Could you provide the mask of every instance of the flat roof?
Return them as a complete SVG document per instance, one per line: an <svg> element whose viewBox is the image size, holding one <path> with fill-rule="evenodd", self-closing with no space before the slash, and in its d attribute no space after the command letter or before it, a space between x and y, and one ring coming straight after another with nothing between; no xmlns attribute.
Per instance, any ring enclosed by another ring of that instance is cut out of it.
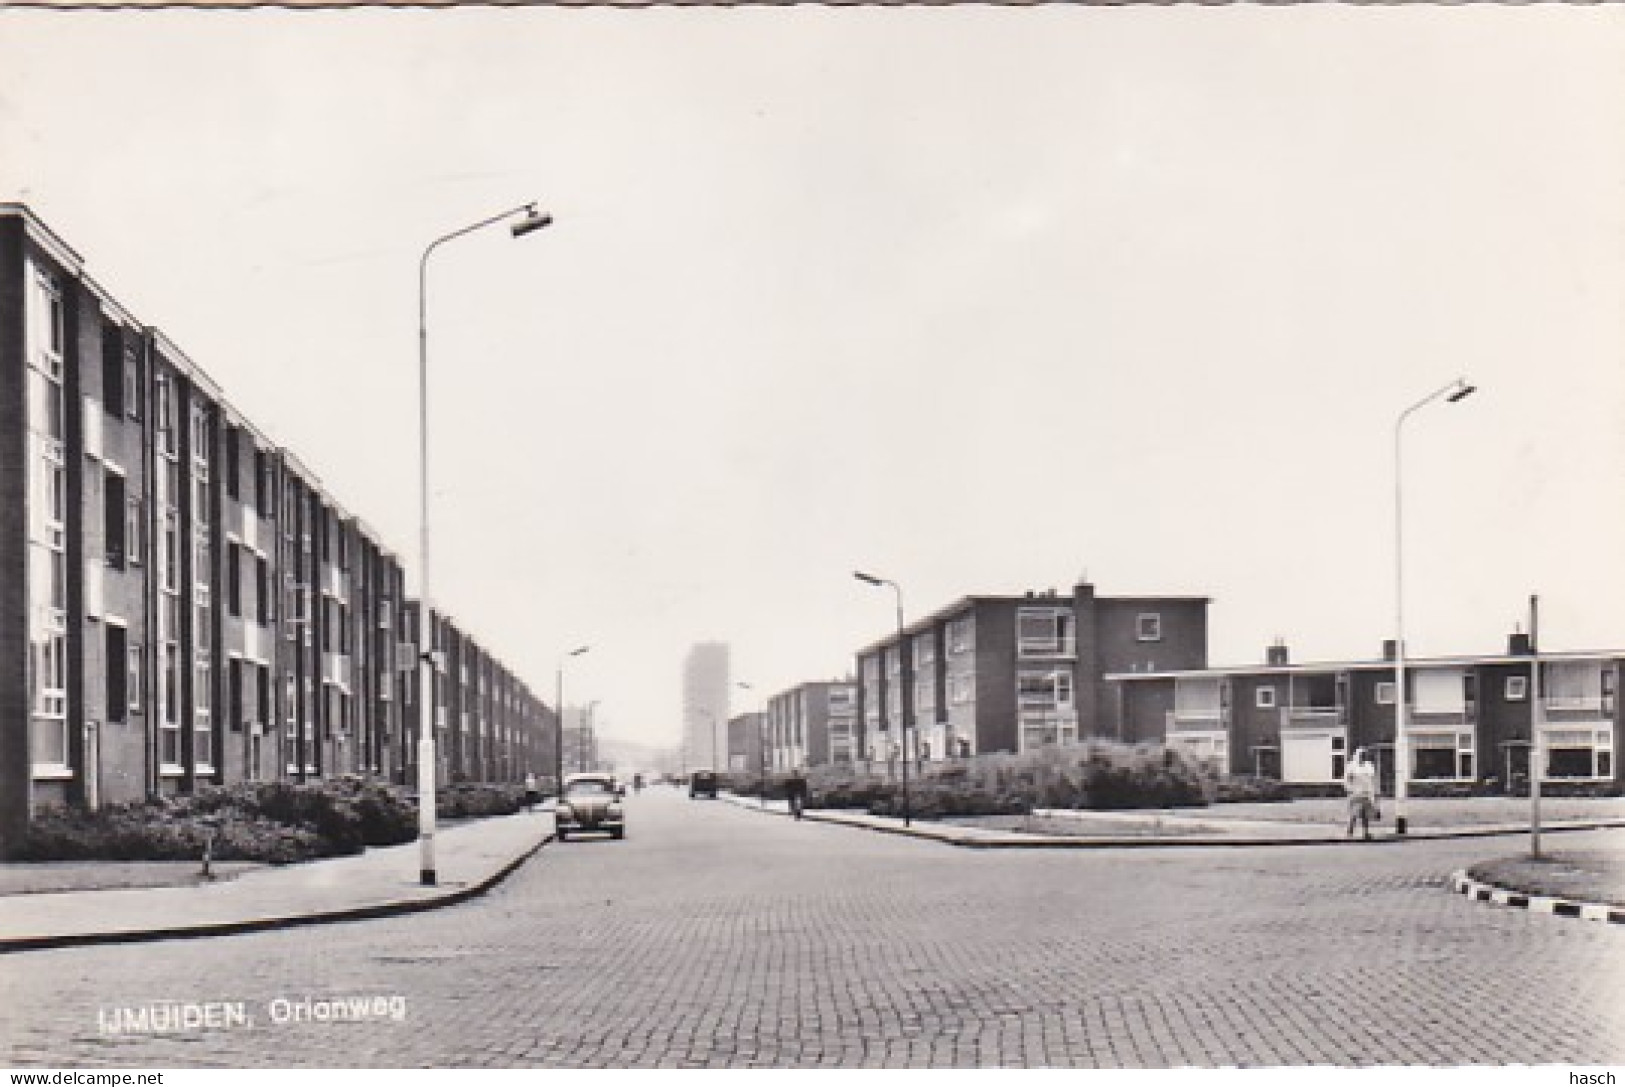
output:
<svg viewBox="0 0 1625 1087"><path fill-rule="evenodd" d="M1175 678L1219 678L1239 675L1258 676L1347 671L1392 671L1397 663L1390 659L1364 659L1359 660L1315 662L1281 665L1241 665L1193 670L1178 670L1147 672L1108 673L1103 677L1108 680L1139 681ZM1411 657L1406 658L1407 670L1414 668L1526 663L1535 658L1532 654L1492 654L1475 656ZM1541 661L1609 660L1625 658L1625 649L1594 651L1556 651L1539 653Z"/></svg>
<svg viewBox="0 0 1625 1087"><path fill-rule="evenodd" d="M1001 603L1061 606L1074 604L1076 597L1075 592L1064 595L1022 594L974 594L963 596L915 621L904 626L902 634L906 637L919 633L941 620L978 603ZM1148 602L1199 603L1211 602L1212 597L1203 595L1147 594L1133 595L1094 596L1097 603L1144 603ZM898 636L894 633L863 646L855 652L859 656L878 650L895 642Z"/></svg>

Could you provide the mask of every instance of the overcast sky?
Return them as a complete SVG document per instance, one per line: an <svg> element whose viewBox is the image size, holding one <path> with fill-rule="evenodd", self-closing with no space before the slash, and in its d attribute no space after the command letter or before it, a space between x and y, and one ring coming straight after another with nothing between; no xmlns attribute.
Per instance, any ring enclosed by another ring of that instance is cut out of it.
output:
<svg viewBox="0 0 1625 1087"><path fill-rule="evenodd" d="M698 639L731 643L736 677L771 690L849 671L853 650L890 629L891 597L851 579L854 566L900 580L914 616L968 594L1069 587L1084 571L1102 594L1211 594L1212 662L1252 662L1279 635L1300 660L1373 656L1394 623L1393 424L1402 408L1460 374L1481 388L1461 405L1430 407L1406 425L1407 617L1413 653L1496 652L1537 591L1548 648L1625 647L1625 13L1616 8L486 10L453 12L0 14L0 199L25 200L75 248L110 294L165 331L415 570L417 256L436 235L534 198L557 223L519 242L494 229L448 245L433 258L430 297L436 598L550 701L557 657L585 641L594 650L571 664L571 700L601 699L598 720L627 739L677 738L683 654Z"/></svg>

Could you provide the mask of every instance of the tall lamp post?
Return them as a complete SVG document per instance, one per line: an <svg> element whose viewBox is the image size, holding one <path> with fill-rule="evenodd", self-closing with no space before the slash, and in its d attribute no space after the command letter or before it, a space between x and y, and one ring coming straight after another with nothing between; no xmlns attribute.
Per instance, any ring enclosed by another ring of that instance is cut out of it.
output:
<svg viewBox="0 0 1625 1087"><path fill-rule="evenodd" d="M558 795L562 796L563 782L564 711L563 692L564 665L570 659L587 653L592 648L588 645L582 645L559 659L557 663L556 675L555 754L555 785Z"/></svg>
<svg viewBox="0 0 1625 1087"><path fill-rule="evenodd" d="M909 741L909 723L910 681L906 648L904 642L904 615L902 590L896 582L860 571L854 571L854 578L876 587L889 586L895 594L897 635L897 651L899 658L899 728L902 750L902 780L904 819L905 827L911 826L911 806L909 784L909 765L911 757Z"/></svg>
<svg viewBox="0 0 1625 1087"><path fill-rule="evenodd" d="M1410 769L1406 680L1406 655L1404 625L1402 445L1403 426L1410 415L1441 398L1452 404L1459 402L1477 390L1463 378L1458 378L1417 401L1399 414L1394 426L1395 546L1395 698L1394 787L1395 833L1403 837L1407 832L1406 804Z"/></svg>
<svg viewBox="0 0 1625 1087"><path fill-rule="evenodd" d="M420 866L420 883L431 887L437 883L435 848L436 817L435 796L437 781L433 695L436 657L432 649L432 600L430 592L430 558L427 284L428 260L440 245L492 225L523 216L510 224L515 239L537 231L552 223L551 216L537 212L535 202L521 205L438 237L424 249L419 263L419 444L420 524L418 642L420 683L418 765Z"/></svg>
<svg viewBox="0 0 1625 1087"><path fill-rule="evenodd" d="M761 708L759 712L758 730L759 764L759 805L765 807L766 795L766 698L764 693L761 699ZM754 691L754 687L750 682L738 681L736 686L748 691Z"/></svg>

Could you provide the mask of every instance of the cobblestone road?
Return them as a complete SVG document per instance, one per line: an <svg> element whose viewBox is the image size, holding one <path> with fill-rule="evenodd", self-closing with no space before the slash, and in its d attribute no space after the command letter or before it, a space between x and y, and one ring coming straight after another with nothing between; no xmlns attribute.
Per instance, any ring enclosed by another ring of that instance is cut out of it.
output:
<svg viewBox="0 0 1625 1087"><path fill-rule="evenodd" d="M1444 889L1452 868L1521 847L1515 839L1265 849L1066 852L984 852L775 817L653 790L629 801L629 839L549 846L491 895L457 907L408 917L213 939L0 955L0 1061L61 1067L357 1065L898 1067L1625 1063L1625 928L1475 904ZM99 1015L161 1001L243 1003L251 1024L165 1035L117 1036L99 1030ZM273 1001L402 995L403 1021L273 1023ZM1565 836L1565 848L1615 843L1615 831Z"/></svg>

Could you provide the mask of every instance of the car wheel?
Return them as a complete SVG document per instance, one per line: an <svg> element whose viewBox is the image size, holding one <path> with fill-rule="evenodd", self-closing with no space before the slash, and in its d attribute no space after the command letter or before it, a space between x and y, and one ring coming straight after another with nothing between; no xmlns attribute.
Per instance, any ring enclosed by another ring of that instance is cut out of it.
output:
<svg viewBox="0 0 1625 1087"><path fill-rule="evenodd" d="M612 833L615 840L622 840L625 836L625 832L624 828L617 828Z"/></svg>
<svg viewBox="0 0 1625 1087"><path fill-rule="evenodd" d="M568 841L568 833L563 830L557 830L556 837L559 842L564 842Z"/></svg>

